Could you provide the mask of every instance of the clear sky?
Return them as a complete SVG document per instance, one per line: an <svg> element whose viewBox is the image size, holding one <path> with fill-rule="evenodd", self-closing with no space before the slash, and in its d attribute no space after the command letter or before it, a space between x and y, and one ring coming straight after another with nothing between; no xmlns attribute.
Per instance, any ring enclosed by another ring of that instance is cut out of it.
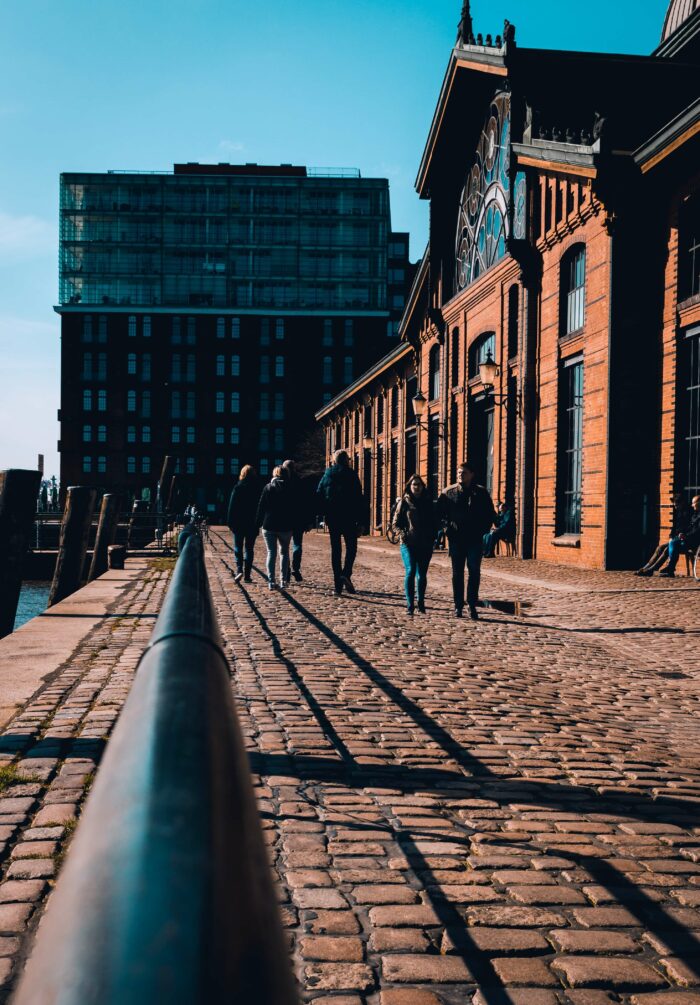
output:
<svg viewBox="0 0 700 1005"><path fill-rule="evenodd" d="M419 256L427 235L427 207L414 195L413 182L460 15L461 0L267 0L5 0L0 5L0 467L35 467L37 452L46 454L47 473L58 473L59 322L52 308L57 298L58 179L61 171L104 171L112 168L168 169L177 161L281 163L359 167L364 175L390 178L393 228L410 231L412 258ZM584 6L563 0L472 0L475 31L497 34L507 16L515 25L521 46L647 53L658 43L667 0L588 0Z"/></svg>

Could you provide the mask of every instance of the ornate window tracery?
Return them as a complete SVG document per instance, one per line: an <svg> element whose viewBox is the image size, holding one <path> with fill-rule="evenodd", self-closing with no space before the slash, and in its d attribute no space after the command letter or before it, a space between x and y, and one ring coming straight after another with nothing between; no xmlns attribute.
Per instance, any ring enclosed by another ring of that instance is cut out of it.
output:
<svg viewBox="0 0 700 1005"><path fill-rule="evenodd" d="M461 291L506 254L506 239L510 236L509 207L511 195L510 163L510 94L506 92L494 96L477 148L475 160L467 178L461 195L456 237L456 289ZM518 192L524 214L524 177L519 180ZM524 223L519 219L519 229L524 230Z"/></svg>

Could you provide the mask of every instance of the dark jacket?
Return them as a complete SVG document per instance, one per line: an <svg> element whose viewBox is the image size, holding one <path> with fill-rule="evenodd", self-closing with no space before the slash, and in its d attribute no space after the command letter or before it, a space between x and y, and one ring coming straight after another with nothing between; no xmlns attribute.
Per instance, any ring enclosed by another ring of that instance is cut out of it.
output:
<svg viewBox="0 0 700 1005"><path fill-rule="evenodd" d="M438 526L433 502L425 490L419 498L407 493L401 498L396 508L392 522L395 528L400 531L402 541L411 551L422 552L431 552L434 544Z"/></svg>
<svg viewBox="0 0 700 1005"><path fill-rule="evenodd" d="M326 519L328 523L351 525L361 523L364 516L364 504L361 483L355 471L351 467L334 464L327 468L319 484L317 491L319 511Z"/></svg>
<svg viewBox="0 0 700 1005"><path fill-rule="evenodd" d="M257 526L269 531L282 531L291 532L293 528L293 510L289 483L286 479L275 477L263 488L259 502L256 521Z"/></svg>
<svg viewBox="0 0 700 1005"><path fill-rule="evenodd" d="M700 511L691 511L691 516L687 528L684 533L684 539L686 547L693 550L700 546Z"/></svg>
<svg viewBox="0 0 700 1005"><path fill-rule="evenodd" d="M249 532L256 529L256 517L258 504L260 496L260 488L257 479L250 476L236 483L230 497L227 518L227 525L233 532Z"/></svg>
<svg viewBox="0 0 700 1005"><path fill-rule="evenodd" d="M310 499L309 485L300 476L295 473L286 475L290 491L290 505L292 513L293 526L295 531L304 531L312 524L313 508Z"/></svg>
<svg viewBox="0 0 700 1005"><path fill-rule="evenodd" d="M679 505L673 507L673 514L671 536L676 536L680 534L685 534L690 528L693 512L690 507L684 499Z"/></svg>
<svg viewBox="0 0 700 1005"><path fill-rule="evenodd" d="M468 490L458 484L448 487L440 495L437 502L438 519L445 525L451 548L477 543L490 530L495 521L496 516L490 495L484 487L473 483Z"/></svg>
<svg viewBox="0 0 700 1005"><path fill-rule="evenodd" d="M500 536L505 540L512 541L515 537L515 515L512 507L507 504L502 511L496 515L495 524L496 528L500 531Z"/></svg>

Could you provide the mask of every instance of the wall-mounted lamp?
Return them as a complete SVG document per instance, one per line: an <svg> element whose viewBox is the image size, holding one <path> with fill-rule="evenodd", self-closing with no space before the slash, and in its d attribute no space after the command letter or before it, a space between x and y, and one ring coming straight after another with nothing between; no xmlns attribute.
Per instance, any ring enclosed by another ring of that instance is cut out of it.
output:
<svg viewBox="0 0 700 1005"><path fill-rule="evenodd" d="M363 437L362 441L362 445L365 450L371 450L373 446L373 440L372 436L366 433Z"/></svg>
<svg viewBox="0 0 700 1005"><path fill-rule="evenodd" d="M479 375L484 392L492 401L500 407L509 408L509 395L496 393L493 389L500 374L500 367L494 360L490 349L489 349L485 360L479 364ZM515 409L517 414L520 415L520 395L519 393L514 396Z"/></svg>
<svg viewBox="0 0 700 1005"><path fill-rule="evenodd" d="M425 414L427 406L427 400L419 389L411 400L416 421L416 425L420 428L424 428L422 420ZM446 439L446 424L440 420L437 421L438 435L441 439Z"/></svg>

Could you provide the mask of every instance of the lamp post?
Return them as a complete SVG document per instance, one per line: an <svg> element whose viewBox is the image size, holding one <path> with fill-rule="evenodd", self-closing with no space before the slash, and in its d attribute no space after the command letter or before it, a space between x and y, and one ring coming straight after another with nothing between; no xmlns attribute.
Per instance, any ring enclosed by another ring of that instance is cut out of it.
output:
<svg viewBox="0 0 700 1005"><path fill-rule="evenodd" d="M500 367L494 360L490 349L489 349L485 360L479 364L479 375L483 389L486 395L491 398L496 405L508 409L509 405L509 394L495 393L494 388L497 379L500 375ZM515 395L515 405L516 413L520 415L520 393Z"/></svg>
<svg viewBox="0 0 700 1005"><path fill-rule="evenodd" d="M417 427L423 429L423 419L427 406L427 400L419 389L412 399L413 408ZM438 419L438 436L446 440L446 434L445 430L446 424Z"/></svg>

